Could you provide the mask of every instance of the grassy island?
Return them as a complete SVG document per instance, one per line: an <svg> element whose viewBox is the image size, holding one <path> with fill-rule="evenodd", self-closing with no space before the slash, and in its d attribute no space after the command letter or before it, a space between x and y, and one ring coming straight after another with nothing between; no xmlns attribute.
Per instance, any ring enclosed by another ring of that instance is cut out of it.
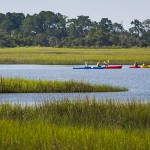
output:
<svg viewBox="0 0 150 150"><path fill-rule="evenodd" d="M107 85L95 85L88 83L72 81L73 80L67 81L55 81L37 80L31 80L16 78L0 78L0 93L64 93L83 92L113 92L126 91L129 89L122 87L115 87Z"/></svg>

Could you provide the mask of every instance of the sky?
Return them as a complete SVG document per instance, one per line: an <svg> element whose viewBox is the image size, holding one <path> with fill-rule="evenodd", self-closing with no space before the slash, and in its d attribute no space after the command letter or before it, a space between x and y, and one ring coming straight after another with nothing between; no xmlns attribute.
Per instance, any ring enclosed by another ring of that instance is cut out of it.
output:
<svg viewBox="0 0 150 150"><path fill-rule="evenodd" d="M83 15L88 16L92 21L96 21L98 22L103 18L107 18L111 20L113 22L122 23L125 29L127 29L131 27L130 23L135 19L142 21L146 19L150 19L150 0L0 0L0 13L4 14L8 12L12 12L21 13L33 15L33 14L38 13L42 11L51 11L55 13L61 13L61 14L66 16L70 19L73 18L77 18L77 16Z"/></svg>

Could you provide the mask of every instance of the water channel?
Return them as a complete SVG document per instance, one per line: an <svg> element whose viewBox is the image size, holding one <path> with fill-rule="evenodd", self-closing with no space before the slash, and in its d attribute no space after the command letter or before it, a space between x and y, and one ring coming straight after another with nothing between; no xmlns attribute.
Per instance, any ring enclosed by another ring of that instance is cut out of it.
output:
<svg viewBox="0 0 150 150"><path fill-rule="evenodd" d="M43 80L55 80L64 81L71 80L88 82L94 84L105 84L115 86L127 87L130 90L126 92L107 92L103 93L99 92L95 93L23 93L15 94L17 93L4 94L0 94L0 102L21 103L31 104L35 103L40 103L49 100L62 100L66 98L73 100L78 98L82 99L87 97L90 98L94 98L97 100L104 100L109 99L127 101L139 100L144 101L150 101L150 69L146 68L142 69L138 68L139 69L130 69L128 65L124 65L122 69L87 69L83 69L76 70L72 68L75 66L59 65L5 65L0 65L0 77L9 77L14 78L14 77L30 79Z"/></svg>

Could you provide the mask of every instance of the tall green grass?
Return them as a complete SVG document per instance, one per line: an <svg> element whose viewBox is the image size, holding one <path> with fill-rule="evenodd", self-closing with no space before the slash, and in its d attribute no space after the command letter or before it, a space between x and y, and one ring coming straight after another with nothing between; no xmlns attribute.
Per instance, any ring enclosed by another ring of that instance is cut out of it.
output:
<svg viewBox="0 0 150 150"><path fill-rule="evenodd" d="M58 93L79 92L115 92L122 91L126 91L129 89L122 87L116 87L105 85L95 85L88 83L72 81L73 80L67 81L63 81L65 82L59 81L55 81L37 80L31 80L15 78L2 78L1 76L0 81L0 93L47 93L54 92L52 93L60 92Z"/></svg>
<svg viewBox="0 0 150 150"><path fill-rule="evenodd" d="M38 104L33 106L27 106L23 107L20 105L1 104L0 107L0 119L10 119L24 121L41 121L54 124L63 125L69 125L83 127L90 127L94 128L105 127L116 127L128 129L129 128L150 128L150 103L146 103L146 104L138 102L129 102L125 103L109 101L102 101L96 102L98 101L92 100L93 101L86 99L88 100L80 101L72 101L66 100L60 101L46 102L42 104Z"/></svg>
<svg viewBox="0 0 150 150"><path fill-rule="evenodd" d="M13 150L20 149L24 150L29 149L35 149L39 150L43 149L52 149L56 150L61 149L66 150L87 149L98 150L96 149L105 150L148 150L150 146L150 103L134 102L130 102L122 103L124 102L105 101L101 101L89 100L88 99L81 101L80 100L74 101L66 100L62 101L58 101L48 102L41 104L36 104L32 106L22 106L18 104L13 105L7 104L0 104L0 149L9 149Z"/></svg>
<svg viewBox="0 0 150 150"><path fill-rule="evenodd" d="M136 130L126 130L118 128L112 129L114 128L101 128L97 129L89 128L84 128L64 126L48 124L44 124L41 122L22 122L4 119L0 121L0 149L9 150L7 149L14 150L148 150L150 146L149 138L150 138L150 129Z"/></svg>
<svg viewBox="0 0 150 150"><path fill-rule="evenodd" d="M139 64L145 63L146 64L150 64L150 48L141 48L121 49L87 49L63 48L56 48L36 47L20 48L16 47L18 48L0 48L0 64L41 64L62 65L84 64L85 61L87 61L92 65L96 64L99 60L102 64L103 61L110 60L111 65L112 64L129 64L129 65L133 64L135 60L139 62Z"/></svg>

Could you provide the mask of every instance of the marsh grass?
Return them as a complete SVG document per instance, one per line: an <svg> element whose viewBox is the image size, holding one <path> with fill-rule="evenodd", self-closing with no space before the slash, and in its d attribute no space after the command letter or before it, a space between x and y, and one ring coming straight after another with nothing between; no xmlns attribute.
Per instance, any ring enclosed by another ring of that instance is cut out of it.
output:
<svg viewBox="0 0 150 150"><path fill-rule="evenodd" d="M130 149L137 150L148 150L150 146L149 140L150 134L150 130L141 130L143 131L135 130L126 130L118 128L114 129L108 128L101 128L97 129L89 128L84 128L54 125L50 124L44 124L41 122L20 122L11 120L7 120L3 119L0 123L0 149L23 150L31 149L42 150L79 150L98 150L96 149L102 150L106 149L107 150L132 150Z"/></svg>
<svg viewBox="0 0 150 150"><path fill-rule="evenodd" d="M58 92L60 93L85 92L115 92L122 91L126 91L129 89L122 87L115 87L107 85L95 85L88 83L81 82L77 82L72 80L68 81L55 81L37 80L31 80L16 78L2 78L1 76L0 81L0 93L54 93Z"/></svg>
<svg viewBox="0 0 150 150"><path fill-rule="evenodd" d="M42 104L36 104L32 106L22 106L18 104L13 105L7 104L0 104L0 149L41 149L52 149L56 150L61 149L71 149L75 150L78 149L107 150L122 150L131 149L135 150L144 149L148 150L150 146L149 137L150 139L150 103L132 102L128 102L124 103L120 102L114 102L110 100L106 101L101 101L89 100L87 99L82 101L80 100L72 101L68 100L60 101L46 102Z"/></svg>
<svg viewBox="0 0 150 150"><path fill-rule="evenodd" d="M135 60L139 62L139 64L145 63L146 64L150 64L150 48L141 48L121 49L87 49L63 48L56 48L36 47L29 47L27 48L23 47L18 47L16 48L0 48L0 64L30 64L59 65L75 65L80 64L78 65L84 64L85 60L89 62L89 64L94 65L99 61L102 63L103 61L110 60L111 65L112 64L126 64L130 65L134 63Z"/></svg>
<svg viewBox="0 0 150 150"><path fill-rule="evenodd" d="M13 105L7 104L1 104L0 107L0 119L10 119L24 121L36 121L36 120L54 124L63 125L69 125L83 127L91 127L95 128L104 127L109 127L132 128L150 128L150 103L146 103L146 104L138 102L127 102L125 103L109 101L100 101L98 102L94 100L88 100L88 97L87 100L80 100L72 101L68 100L56 101L46 102L41 104L37 104L33 106L26 106L22 107L21 105L17 104Z"/></svg>

